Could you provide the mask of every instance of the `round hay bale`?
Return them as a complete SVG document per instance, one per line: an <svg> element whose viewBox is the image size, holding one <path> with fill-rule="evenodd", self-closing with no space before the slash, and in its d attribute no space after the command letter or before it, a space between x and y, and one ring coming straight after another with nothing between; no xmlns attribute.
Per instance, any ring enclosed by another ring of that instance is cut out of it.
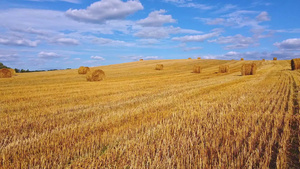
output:
<svg viewBox="0 0 300 169"><path fill-rule="evenodd" d="M250 64L243 64L241 69L241 73L243 76L248 75L255 75L256 73L257 67L258 66L254 63Z"/></svg>
<svg viewBox="0 0 300 169"><path fill-rule="evenodd" d="M12 76L16 76L16 72L15 69L9 69L11 72Z"/></svg>
<svg viewBox="0 0 300 169"><path fill-rule="evenodd" d="M296 59L292 59L291 62L291 69L294 70L300 69L300 58L294 58Z"/></svg>
<svg viewBox="0 0 300 169"><path fill-rule="evenodd" d="M277 57L274 57L273 60L276 61L277 59Z"/></svg>
<svg viewBox="0 0 300 169"><path fill-rule="evenodd" d="M10 70L5 68L1 69L0 70L0 78L11 78L12 76L12 74Z"/></svg>
<svg viewBox="0 0 300 169"><path fill-rule="evenodd" d="M251 75L255 75L257 70L257 65L254 63L252 63L251 66Z"/></svg>
<svg viewBox="0 0 300 169"><path fill-rule="evenodd" d="M199 59L201 59L201 57L196 58Z"/></svg>
<svg viewBox="0 0 300 169"><path fill-rule="evenodd" d="M265 60L266 59L262 59L263 63Z"/></svg>
<svg viewBox="0 0 300 169"><path fill-rule="evenodd" d="M105 74L103 70L99 69L96 70L88 72L88 74L86 76L87 81L100 81L104 79L105 78Z"/></svg>
<svg viewBox="0 0 300 169"><path fill-rule="evenodd" d="M192 59L190 57L187 59Z"/></svg>
<svg viewBox="0 0 300 169"><path fill-rule="evenodd" d="M241 58L241 61L244 61L244 58Z"/></svg>
<svg viewBox="0 0 300 169"><path fill-rule="evenodd" d="M201 73L201 66L199 65L194 65L193 69L193 73Z"/></svg>
<svg viewBox="0 0 300 169"><path fill-rule="evenodd" d="M163 70L163 64L157 64L155 68L155 70Z"/></svg>
<svg viewBox="0 0 300 169"><path fill-rule="evenodd" d="M140 61L143 61L143 59L140 59Z"/></svg>
<svg viewBox="0 0 300 169"><path fill-rule="evenodd" d="M88 67L81 66L80 68L79 66L78 73L79 74L87 74L90 70L90 68Z"/></svg>
<svg viewBox="0 0 300 169"><path fill-rule="evenodd" d="M220 65L219 68L219 73L229 73L229 65Z"/></svg>

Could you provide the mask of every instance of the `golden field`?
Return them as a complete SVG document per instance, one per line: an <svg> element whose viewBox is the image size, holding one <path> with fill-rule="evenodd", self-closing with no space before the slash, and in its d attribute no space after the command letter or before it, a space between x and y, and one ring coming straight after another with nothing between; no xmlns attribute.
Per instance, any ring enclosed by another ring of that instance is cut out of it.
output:
<svg viewBox="0 0 300 169"><path fill-rule="evenodd" d="M299 111L299 99L300 71L291 71L290 61L253 61L257 64L257 70L255 75L241 76L241 68L243 63L252 63L252 61L183 59L185 60L152 60L97 67L105 72L106 78L99 82L90 82L86 81L85 75L79 75L77 69L47 72L29 73L23 73L8 79L0 79L0 168L276 168L296 168L300 166L299 155L300 120ZM218 73L219 65L229 65L230 73ZM201 73L192 73L194 65L201 65ZM155 70L156 64L163 64L163 70Z"/></svg>

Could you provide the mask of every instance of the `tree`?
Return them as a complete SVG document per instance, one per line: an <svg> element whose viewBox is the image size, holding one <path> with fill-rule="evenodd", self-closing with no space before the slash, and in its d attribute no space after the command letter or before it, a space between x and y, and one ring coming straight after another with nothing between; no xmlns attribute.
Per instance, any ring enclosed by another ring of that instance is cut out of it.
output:
<svg viewBox="0 0 300 169"><path fill-rule="evenodd" d="M4 64L0 62L0 69L5 68L10 68L4 65Z"/></svg>

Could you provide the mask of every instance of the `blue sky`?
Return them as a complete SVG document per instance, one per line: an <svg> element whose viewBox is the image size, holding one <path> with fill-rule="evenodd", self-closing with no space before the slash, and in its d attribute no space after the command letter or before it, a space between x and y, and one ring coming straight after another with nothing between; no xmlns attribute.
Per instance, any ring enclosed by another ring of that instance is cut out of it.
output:
<svg viewBox="0 0 300 169"><path fill-rule="evenodd" d="M257 0L249 1L231 0L225 1L181 0L108 0L93 1L73 0L0 0L0 61L6 65L15 68L20 68L33 70L38 69L53 69L76 68L82 65L87 66L97 66L136 61L140 59L185 59L189 57L195 58L200 57L206 59L238 59L242 57L249 60L271 59L276 56L280 59L289 59L300 57L300 24L299 20L300 12L300 0L283 1L279 0Z"/></svg>

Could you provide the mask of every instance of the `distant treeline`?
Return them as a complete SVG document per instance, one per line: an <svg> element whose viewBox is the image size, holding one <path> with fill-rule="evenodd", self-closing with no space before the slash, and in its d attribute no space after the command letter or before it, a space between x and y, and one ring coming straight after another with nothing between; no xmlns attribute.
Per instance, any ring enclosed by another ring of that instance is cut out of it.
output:
<svg viewBox="0 0 300 169"><path fill-rule="evenodd" d="M62 69L56 69L42 70L32 70L26 69L28 70L22 69L14 68L16 69L14 69L16 73L20 73L31 72L38 72L49 71L64 70ZM6 66L2 63L0 61L0 69L4 68L11 69L11 68ZM70 69L72 68L68 68L66 69Z"/></svg>

